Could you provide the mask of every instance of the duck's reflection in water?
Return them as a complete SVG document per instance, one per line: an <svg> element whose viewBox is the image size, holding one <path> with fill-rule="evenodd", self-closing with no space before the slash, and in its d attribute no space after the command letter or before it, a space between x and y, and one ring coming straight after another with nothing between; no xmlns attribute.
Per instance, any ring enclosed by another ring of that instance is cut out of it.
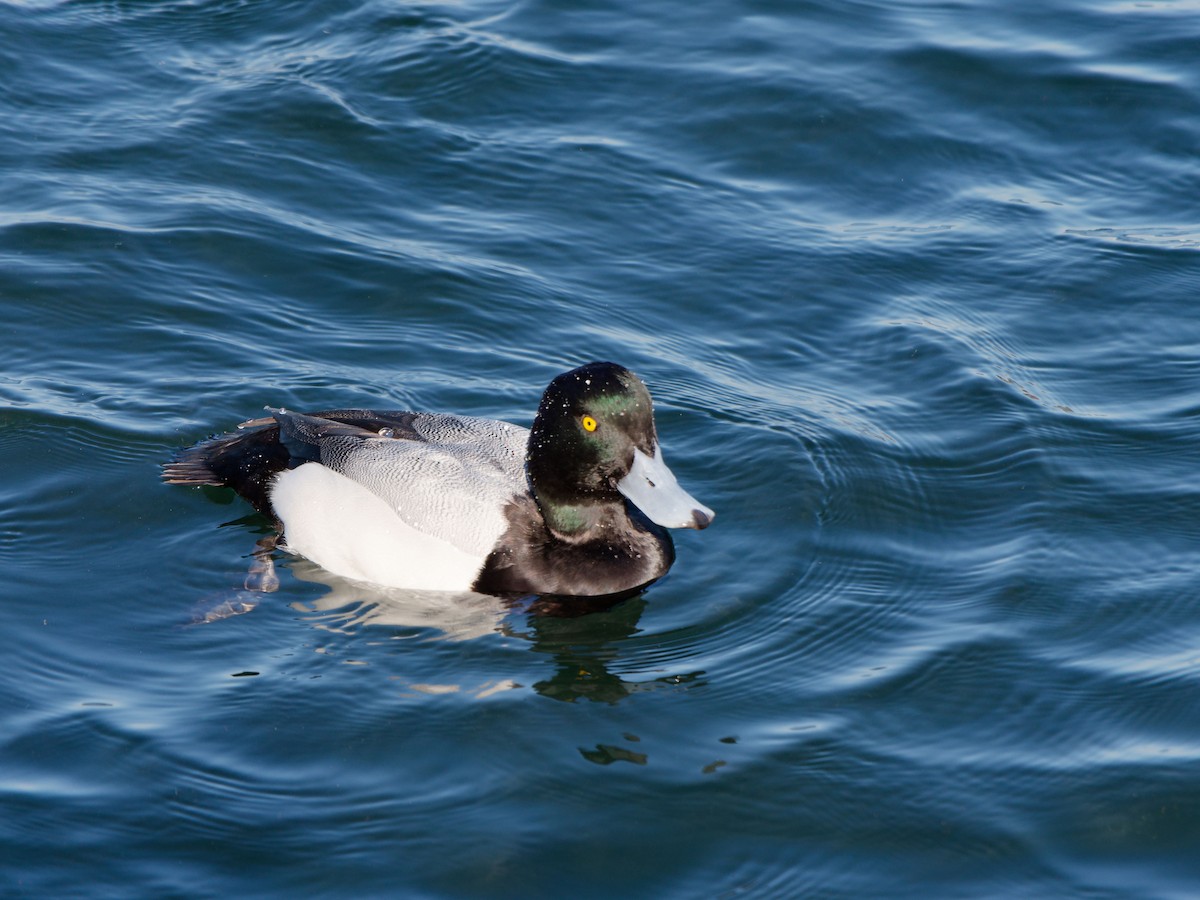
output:
<svg viewBox="0 0 1200 900"><path fill-rule="evenodd" d="M531 686L540 695L563 702L588 701L615 703L636 692L692 683L704 673L661 674L648 680L629 680L611 671L636 633L647 602L642 594L598 598L540 597L506 598L469 592L455 593L384 588L343 579L302 558L289 558L285 566L297 580L326 587L320 596L290 602L293 609L304 614L317 629L355 635L369 625L406 633L421 632L431 641L467 641L497 634L527 642L531 651L552 657L554 673ZM502 687L520 687L506 672L496 680L488 680L480 693L463 685L419 682L409 684L413 690L428 694L469 692L487 697Z"/></svg>
<svg viewBox="0 0 1200 900"><path fill-rule="evenodd" d="M504 619L512 612L510 602L498 597L470 592L453 593L389 588L355 582L340 578L301 558L295 558L288 563L292 574L301 581L325 585L329 590L319 598L293 602L291 607L305 613L321 613L320 626L333 630L354 631L366 626L429 630L435 638L456 641L470 640L499 632Z"/></svg>
<svg viewBox="0 0 1200 900"><path fill-rule="evenodd" d="M628 599L608 599L604 605L592 604L586 615L582 611L584 604L561 602L570 615L533 614L527 617L525 630L509 627L510 632L529 640L534 651L551 655L554 659L555 674L532 685L538 693L552 699L568 702L580 700L615 703L641 688L638 682L626 681L608 668L619 659L625 640L638 631L638 622L646 607L646 600L639 595Z"/></svg>

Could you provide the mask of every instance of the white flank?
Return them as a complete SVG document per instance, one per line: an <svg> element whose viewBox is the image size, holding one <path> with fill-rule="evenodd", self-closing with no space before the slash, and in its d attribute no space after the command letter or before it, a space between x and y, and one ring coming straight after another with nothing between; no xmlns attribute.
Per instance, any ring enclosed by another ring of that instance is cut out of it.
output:
<svg viewBox="0 0 1200 900"><path fill-rule="evenodd" d="M312 461L279 474L271 491L271 503L283 523L287 548L337 575L386 586L423 590L468 591L486 558L464 552L448 542L421 532L404 522L388 503L355 481Z"/></svg>

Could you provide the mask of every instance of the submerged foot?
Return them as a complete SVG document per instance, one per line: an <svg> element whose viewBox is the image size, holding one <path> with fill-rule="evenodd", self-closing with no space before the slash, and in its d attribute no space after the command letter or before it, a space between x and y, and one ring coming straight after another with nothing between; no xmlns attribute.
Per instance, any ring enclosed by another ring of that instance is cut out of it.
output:
<svg viewBox="0 0 1200 900"><path fill-rule="evenodd" d="M201 600L192 611L191 624L205 624L248 613L257 607L263 594L277 591L281 583L275 568L273 554L277 547L278 537L273 535L258 540L251 556L252 561L243 581L243 589L224 591Z"/></svg>
<svg viewBox="0 0 1200 900"><path fill-rule="evenodd" d="M247 613L256 608L259 602L258 592L235 590L207 597L197 603L193 610L190 624L194 625L211 623Z"/></svg>
<svg viewBox="0 0 1200 900"><path fill-rule="evenodd" d="M277 548L278 536L273 535L259 539L256 543L256 549L251 556L253 560L244 581L244 590L262 593L269 593L274 592L278 589L280 582L276 572L272 554Z"/></svg>

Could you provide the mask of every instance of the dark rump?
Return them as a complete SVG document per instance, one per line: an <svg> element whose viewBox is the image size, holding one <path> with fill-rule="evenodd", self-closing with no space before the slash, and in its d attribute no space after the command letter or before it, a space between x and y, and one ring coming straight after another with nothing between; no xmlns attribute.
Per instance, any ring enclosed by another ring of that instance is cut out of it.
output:
<svg viewBox="0 0 1200 900"><path fill-rule="evenodd" d="M164 465L162 477L166 483L188 485L214 485L231 487L244 497L260 512L271 516L268 491L271 478L291 465L290 453L279 441L279 426L272 426L259 429L228 433L213 437L179 452L175 458Z"/></svg>

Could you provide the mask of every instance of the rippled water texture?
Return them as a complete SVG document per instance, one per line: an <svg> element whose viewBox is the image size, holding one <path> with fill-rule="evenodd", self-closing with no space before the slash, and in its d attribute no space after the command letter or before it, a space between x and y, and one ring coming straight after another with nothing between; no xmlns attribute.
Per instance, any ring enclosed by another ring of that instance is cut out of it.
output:
<svg viewBox="0 0 1200 900"><path fill-rule="evenodd" d="M790 897L1194 897L1200 894L1200 488L1200 216L1200 10L1194 2L680 2L252 3L245 2L0 2L0 305L0 622L9 650L0 678L0 894L7 896ZM654 393L665 454L683 485L719 514L712 529L680 535L674 571L638 599L584 615L351 586L280 554L280 591L259 596L241 588L265 523L228 492L161 486L157 467L175 449L275 406L418 408L528 421L550 377L589 359L613 359L639 372Z"/></svg>

